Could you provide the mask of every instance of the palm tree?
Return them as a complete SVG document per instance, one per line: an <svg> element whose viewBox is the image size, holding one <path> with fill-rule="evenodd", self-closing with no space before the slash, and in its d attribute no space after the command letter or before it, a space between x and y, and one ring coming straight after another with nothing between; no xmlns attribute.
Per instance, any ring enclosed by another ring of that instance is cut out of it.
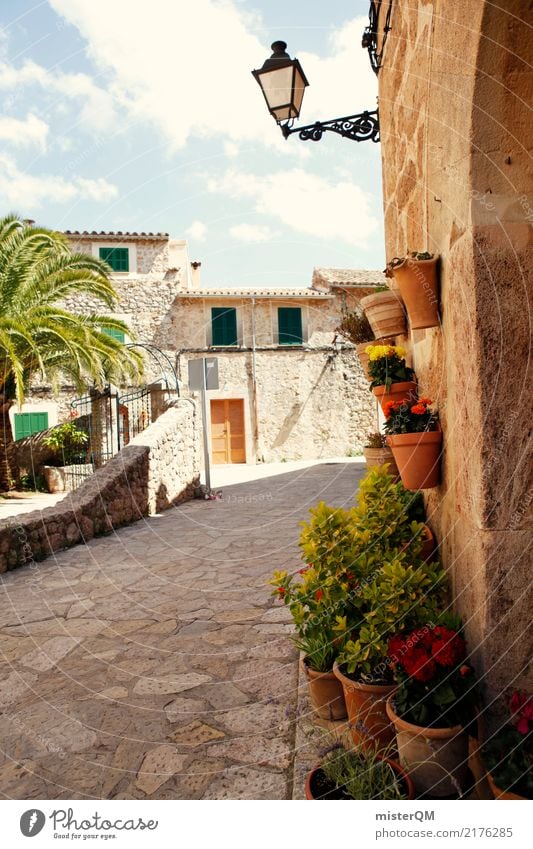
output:
<svg viewBox="0 0 533 849"><path fill-rule="evenodd" d="M16 215L9 215L0 220L0 490L10 488L17 475L12 453L13 437L8 411L15 403L22 404L31 379L39 379L57 387L59 379L68 377L80 392L89 385L100 387L109 382L117 384L137 380L142 372L142 357L103 331L103 327L127 332L129 328L122 322L109 316L94 314L78 315L67 311L61 303L69 296L90 295L112 309L117 297L108 276L111 269L106 263L92 256L72 252L67 239L60 233L28 225Z"/></svg>

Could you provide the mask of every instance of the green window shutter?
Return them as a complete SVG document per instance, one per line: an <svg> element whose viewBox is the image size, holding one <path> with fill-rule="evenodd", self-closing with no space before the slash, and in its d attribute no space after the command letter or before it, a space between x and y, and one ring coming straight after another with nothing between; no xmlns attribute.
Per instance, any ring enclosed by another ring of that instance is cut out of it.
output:
<svg viewBox="0 0 533 849"><path fill-rule="evenodd" d="M280 307L278 310L278 323L279 345L299 345L303 344L302 320L301 308L290 308Z"/></svg>
<svg viewBox="0 0 533 849"><path fill-rule="evenodd" d="M129 248L99 248L99 257L110 265L113 271L118 272L129 272Z"/></svg>
<svg viewBox="0 0 533 849"><path fill-rule="evenodd" d="M15 429L15 440L22 439L44 430L48 429L48 412L36 412L34 413L15 413L14 419Z"/></svg>
<svg viewBox="0 0 533 849"><path fill-rule="evenodd" d="M111 328L102 327L102 332L116 340L122 343L126 342L125 341L125 333L122 331L117 329Z"/></svg>
<svg viewBox="0 0 533 849"><path fill-rule="evenodd" d="M235 308L221 307L223 308L212 308L212 346L233 346L238 344L237 335L237 317Z"/></svg>

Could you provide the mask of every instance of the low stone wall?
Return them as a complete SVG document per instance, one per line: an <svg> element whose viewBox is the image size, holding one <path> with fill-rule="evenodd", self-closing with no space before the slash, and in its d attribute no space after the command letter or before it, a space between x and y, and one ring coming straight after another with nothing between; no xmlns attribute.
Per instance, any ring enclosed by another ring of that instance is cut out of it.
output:
<svg viewBox="0 0 533 849"><path fill-rule="evenodd" d="M199 482L199 432L194 404L184 399L176 402L155 422L78 488L55 505L45 509L0 521L0 573L47 557L54 552L83 542L193 497Z"/></svg>

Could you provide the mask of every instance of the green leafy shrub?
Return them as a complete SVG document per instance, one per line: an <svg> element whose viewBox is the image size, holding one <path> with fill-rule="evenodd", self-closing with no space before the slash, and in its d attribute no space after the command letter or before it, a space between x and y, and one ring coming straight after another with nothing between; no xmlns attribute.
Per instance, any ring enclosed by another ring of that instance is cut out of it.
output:
<svg viewBox="0 0 533 849"><path fill-rule="evenodd" d="M55 459L57 465L69 465L79 462L84 462L84 454L83 447L88 443L88 435L83 431L78 429L74 421L68 421L54 428L47 437L43 438L43 444L54 451Z"/></svg>

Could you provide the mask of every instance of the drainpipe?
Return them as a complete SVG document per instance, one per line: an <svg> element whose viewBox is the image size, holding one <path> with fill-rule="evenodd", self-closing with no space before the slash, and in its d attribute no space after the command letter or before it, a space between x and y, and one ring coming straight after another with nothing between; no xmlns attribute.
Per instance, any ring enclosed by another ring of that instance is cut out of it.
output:
<svg viewBox="0 0 533 849"><path fill-rule="evenodd" d="M258 441L258 421L257 398L256 365L256 347L255 324L255 298L252 297L251 325L252 335L252 396L253 418L253 431L254 451L255 461L257 465Z"/></svg>

